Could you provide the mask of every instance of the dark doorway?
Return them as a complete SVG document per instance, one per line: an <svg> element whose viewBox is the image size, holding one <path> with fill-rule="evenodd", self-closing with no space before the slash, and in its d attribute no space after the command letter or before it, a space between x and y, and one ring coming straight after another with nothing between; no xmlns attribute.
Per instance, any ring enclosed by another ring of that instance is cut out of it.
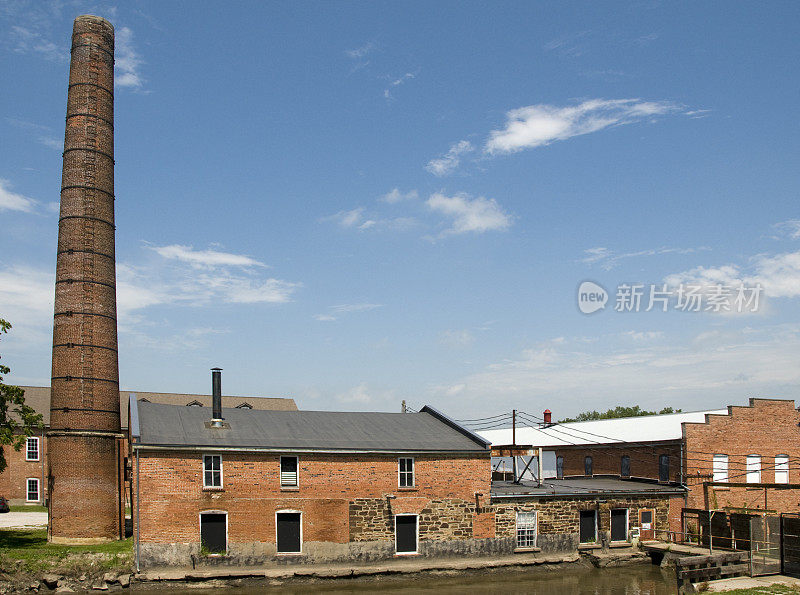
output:
<svg viewBox="0 0 800 595"><path fill-rule="evenodd" d="M301 553L301 513L292 512L290 513L277 513L277 553Z"/></svg>
<svg viewBox="0 0 800 595"><path fill-rule="evenodd" d="M226 514L222 513L204 513L200 515L201 535L201 547L211 553L225 553L227 549L226 528Z"/></svg>
<svg viewBox="0 0 800 595"><path fill-rule="evenodd" d="M396 553L417 553L417 515L399 515L395 517L396 547Z"/></svg>
<svg viewBox="0 0 800 595"><path fill-rule="evenodd" d="M561 480L564 476L564 456L557 456L556 467L557 478Z"/></svg>
<svg viewBox="0 0 800 595"><path fill-rule="evenodd" d="M584 463L585 467L585 476L589 476L593 475L593 460L591 456L586 456L585 459Z"/></svg>
<svg viewBox="0 0 800 595"><path fill-rule="evenodd" d="M587 510L585 511L580 511L579 538L581 543L588 543L596 541L596 510Z"/></svg>
<svg viewBox="0 0 800 595"><path fill-rule="evenodd" d="M627 541L628 537L628 509L611 509L611 541Z"/></svg>
<svg viewBox="0 0 800 595"><path fill-rule="evenodd" d="M621 458L621 462L620 475L623 477L630 477L631 473L630 468L630 457L627 455L623 455Z"/></svg>
<svg viewBox="0 0 800 595"><path fill-rule="evenodd" d="M659 456L659 481L664 482L668 482L670 473L669 470L669 455L663 454Z"/></svg>

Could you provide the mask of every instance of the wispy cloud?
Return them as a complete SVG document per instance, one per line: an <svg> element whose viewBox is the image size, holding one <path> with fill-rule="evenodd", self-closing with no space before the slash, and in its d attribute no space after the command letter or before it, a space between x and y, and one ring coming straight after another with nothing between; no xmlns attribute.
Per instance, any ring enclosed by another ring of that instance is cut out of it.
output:
<svg viewBox="0 0 800 595"><path fill-rule="evenodd" d="M368 303L364 302L365 303L342 304L330 306L327 313L313 315L314 319L325 322L335 321L345 315L356 313L371 311L383 307L383 304Z"/></svg>
<svg viewBox="0 0 800 595"><path fill-rule="evenodd" d="M465 348L471 346L475 341L474 335L467 329L452 329L443 331L439 335L439 342L447 347L454 349Z"/></svg>
<svg viewBox="0 0 800 595"><path fill-rule="evenodd" d="M352 49L346 50L345 53L347 56L353 59L361 59L376 49L376 44L371 41L360 47Z"/></svg>
<svg viewBox="0 0 800 595"><path fill-rule="evenodd" d="M630 252L621 253L617 253L605 247L596 247L584 250L584 256L580 261L590 265L597 265L604 270L608 271L618 266L621 261L632 258L645 257L669 254L691 254L700 251L709 250L709 247L689 248L677 248L663 247L655 249L648 249Z"/></svg>
<svg viewBox="0 0 800 595"><path fill-rule="evenodd" d="M30 27L15 25L11 27L11 38L14 45L14 51L18 53L32 53L38 55L47 60L58 62L64 62L68 61L69 55L68 51L45 38L41 33Z"/></svg>
<svg viewBox="0 0 800 595"><path fill-rule="evenodd" d="M544 104L532 105L515 109L506 113L507 119L504 129L491 131L489 138L485 145L485 152L491 155L512 153L526 149L547 145L553 142L595 132L609 127L628 124L676 111L678 107L667 101L644 101L640 99L619 99L613 100L591 99L574 106L562 107Z"/></svg>
<svg viewBox="0 0 800 595"><path fill-rule="evenodd" d="M390 204L396 204L405 201L418 199L418 194L417 190L411 190L405 193L400 191L399 188L395 188L390 191L379 198L379 201Z"/></svg>
<svg viewBox="0 0 800 595"><path fill-rule="evenodd" d="M322 221L332 221L345 228L350 228L357 227L364 223L364 217L365 207L358 207L353 209L340 211L333 215L321 218Z"/></svg>
<svg viewBox="0 0 800 595"><path fill-rule="evenodd" d="M145 82L140 73L140 67L143 62L133 43L134 33L129 27L122 27L116 31L115 38L115 87L126 87L138 90L142 89L144 82Z"/></svg>
<svg viewBox="0 0 800 595"><path fill-rule="evenodd" d="M373 230L371 231L390 230L403 231L411 229L417 224L417 220L412 217L389 217L367 216L365 207L358 207L353 209L341 211L333 215L321 218L320 221L331 221L346 229L356 229L360 231ZM378 200L385 202L392 202L389 200L382 200L388 196L392 199L395 198L391 192ZM398 197L398 201L409 198L411 193L402 198ZM416 197L416 191L413 192Z"/></svg>
<svg viewBox="0 0 800 595"><path fill-rule="evenodd" d="M466 140L462 140L453 144L447 152L442 156L429 161L425 168L429 172L440 177L450 174L458 167L462 156L474 150L473 144Z"/></svg>
<svg viewBox="0 0 800 595"><path fill-rule="evenodd" d="M788 220L774 225L774 228L782 235L795 240L800 238L800 219L795 219L791 220Z"/></svg>
<svg viewBox="0 0 800 595"><path fill-rule="evenodd" d="M587 350L587 345L566 341L541 343L524 350L517 357L490 365L484 370L433 388L433 394L443 399L457 398L457 407L486 411L486 403L519 401L544 403L558 416L616 404L635 403L649 407L666 403L677 407L698 408L745 402L748 396L791 396L800 382L800 370L795 357L800 350L800 325L781 325L759 329L702 332L687 340L676 340L665 336L652 343L631 335L634 344L606 345L594 351Z"/></svg>
<svg viewBox="0 0 800 595"><path fill-rule="evenodd" d="M27 212L29 213L34 211L37 203L34 199L25 196L11 191L11 185L9 180L0 178L0 212L5 210L12 211Z"/></svg>
<svg viewBox="0 0 800 595"><path fill-rule="evenodd" d="M10 125L20 129L32 131L34 141L47 147L59 151L63 149L63 141L56 138L52 135L52 129L48 126L37 124L21 119L8 117L6 120Z"/></svg>
<svg viewBox="0 0 800 595"><path fill-rule="evenodd" d="M408 72L402 76L398 78L390 78L389 85L385 88L384 92L384 96L387 100L392 98L391 90L394 88L399 86L410 80L415 78L416 74Z"/></svg>
<svg viewBox="0 0 800 595"><path fill-rule="evenodd" d="M505 213L495 200L482 197L470 198L466 193L460 193L449 197L441 193L435 193L429 197L426 204L432 210L440 213L451 220L451 226L440 235L460 234L469 232L480 233L488 231L502 231L508 229L512 222L512 217Z"/></svg>
<svg viewBox="0 0 800 595"><path fill-rule="evenodd" d="M248 256L219 251L210 249L202 250L196 250L189 246L173 244L165 246L150 246L151 249L164 258L177 260L188 263L196 267L235 266L245 267L254 266L262 267L267 266L262 263Z"/></svg>

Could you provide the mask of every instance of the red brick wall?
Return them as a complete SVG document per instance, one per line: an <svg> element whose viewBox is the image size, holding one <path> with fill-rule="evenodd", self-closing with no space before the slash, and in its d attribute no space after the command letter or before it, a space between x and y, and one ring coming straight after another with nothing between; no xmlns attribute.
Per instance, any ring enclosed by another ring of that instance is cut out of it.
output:
<svg viewBox="0 0 800 595"><path fill-rule="evenodd" d="M730 406L728 415L707 415L707 423L683 423L683 434L685 442L685 465L690 492L687 507L692 508L719 508L730 507L765 508L765 488L767 493L766 508L780 512L800 512L800 490L768 488L755 484L744 487L724 486L718 487L705 485L713 479L713 454L728 454L728 475L730 483L746 483L746 455L757 454L761 456L761 483L774 483L775 455L789 455L789 484L800 484L800 416L792 400L762 399L750 399L750 406Z"/></svg>
<svg viewBox="0 0 800 595"><path fill-rule="evenodd" d="M395 494L398 505L408 498L426 500L451 498L474 502L476 491L487 495L490 490L490 472L489 455L415 455L415 489L398 489L398 459L397 455L335 454L299 454L299 489L280 488L279 482L279 455L268 453L222 453L223 490L203 490L202 452L142 452L139 464L141 505L141 543L199 542L199 513L210 509L229 512L228 543L275 542L275 511L285 509L303 511L303 541L349 542L349 502L356 498L383 498ZM136 470L134 461L133 476L135 480Z"/></svg>
<svg viewBox="0 0 800 595"><path fill-rule="evenodd" d="M12 446L4 445L3 452L8 466L4 472L0 474L0 495L10 500L15 504L23 504L26 500L27 478L39 478L40 504L46 496L46 451L47 439L39 435L39 461L26 461L26 447L23 443L21 451L16 451Z"/></svg>
<svg viewBox="0 0 800 595"><path fill-rule="evenodd" d="M584 475L584 460L586 456L591 456L593 460L593 471L595 475L606 474L619 475L621 467L621 457L625 455L630 457L630 468L632 477L641 477L653 479L659 479L659 457L662 453L670 456L670 481L680 482L680 441L663 441L640 446L635 446L612 444L593 445L590 447L580 446L556 448L556 456L564 456L564 476Z"/></svg>

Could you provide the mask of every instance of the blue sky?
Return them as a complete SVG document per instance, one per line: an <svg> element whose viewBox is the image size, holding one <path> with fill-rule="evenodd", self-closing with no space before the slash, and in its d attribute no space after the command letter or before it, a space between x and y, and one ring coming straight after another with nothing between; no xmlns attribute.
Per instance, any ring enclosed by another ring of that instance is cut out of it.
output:
<svg viewBox="0 0 800 595"><path fill-rule="evenodd" d="M798 66L800 7L794 3L370 3L20 2L0 0L0 263L0 315L15 324L0 350L15 383L44 385L50 381L53 283L70 31L75 15L97 13L115 24L117 37L116 184L120 370L122 388L171 392L209 392L211 366L222 366L225 393L293 397L305 409L398 410L402 398L415 408L429 403L459 418L491 415L515 408L558 416L620 404L697 409L743 403L752 396L800 397L800 260ZM614 312L615 293L621 284L702 285L764 287L757 312ZM610 293L607 308L587 316L577 308L577 286L588 279Z"/></svg>

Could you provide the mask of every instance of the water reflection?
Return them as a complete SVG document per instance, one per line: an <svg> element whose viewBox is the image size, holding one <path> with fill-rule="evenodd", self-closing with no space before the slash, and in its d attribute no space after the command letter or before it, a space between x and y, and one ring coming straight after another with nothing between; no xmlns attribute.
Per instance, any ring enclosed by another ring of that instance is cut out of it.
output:
<svg viewBox="0 0 800 595"><path fill-rule="evenodd" d="M406 576L384 577L344 581L303 583L289 582L279 586L260 586L244 584L240 587L224 591L233 594L281 594L298 595L312 593L331 595L362 595L378 591L395 595L427 594L446 595L462 595L466 592L481 594L557 594L594 595L674 595L677 591L674 572L663 570L653 565L637 565L617 568L599 569L570 566L481 572L468 575L454 575L446 573L415 578ZM198 595L211 591L194 588L176 593Z"/></svg>

